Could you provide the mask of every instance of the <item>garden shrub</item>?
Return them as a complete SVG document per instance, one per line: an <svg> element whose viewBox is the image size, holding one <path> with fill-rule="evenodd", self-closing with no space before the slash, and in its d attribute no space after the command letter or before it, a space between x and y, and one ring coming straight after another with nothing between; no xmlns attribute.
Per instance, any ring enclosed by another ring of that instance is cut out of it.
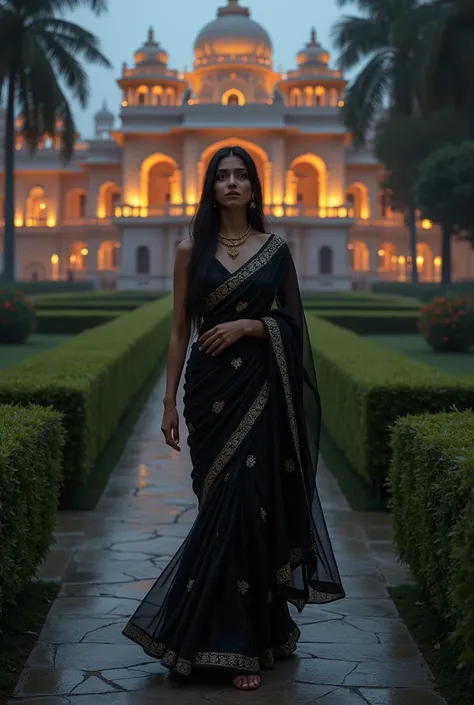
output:
<svg viewBox="0 0 474 705"><path fill-rule="evenodd" d="M463 660L474 667L474 413L470 412L401 417L394 425L391 443L393 452L389 476L395 542L399 556L409 567L413 576L423 589L438 612L448 621L461 648Z"/></svg>
<svg viewBox="0 0 474 705"><path fill-rule="evenodd" d="M414 297L424 302L428 302L437 296L444 296L448 294L469 293L474 297L474 281L457 281L450 285L433 282L421 282L415 285L410 282L376 282L372 284L372 290L374 294L387 295L396 295L406 297Z"/></svg>
<svg viewBox="0 0 474 705"><path fill-rule="evenodd" d="M36 406L25 407L15 406L0 406L0 614L5 605L12 603L28 581L35 575L37 568L44 559L53 540L52 533L55 526L56 512L61 480L61 453L64 442L64 434L60 414L50 409Z"/></svg>
<svg viewBox="0 0 474 705"><path fill-rule="evenodd" d="M85 481L99 455L117 428L132 399L160 365L167 347L171 317L171 297L167 297L122 316L105 325L86 331L58 346L25 359L20 364L0 372L0 403L38 404L44 406L50 406L63 413L67 436L63 457L63 472L66 479L81 483Z"/></svg>
<svg viewBox="0 0 474 705"><path fill-rule="evenodd" d="M81 333L86 330L107 323L128 312L120 310L92 310L88 311L78 310L60 310L39 310L37 316L37 332L41 334L68 334L73 335Z"/></svg>
<svg viewBox="0 0 474 705"><path fill-rule="evenodd" d="M408 310L403 311L395 310L376 311L370 310L319 310L315 311L316 315L320 318L344 328L351 330L361 335L382 334L417 334L419 315L418 310Z"/></svg>
<svg viewBox="0 0 474 705"><path fill-rule="evenodd" d="M422 306L419 322L419 330L421 334L432 348L437 351L454 352L466 352L474 342L474 301L469 294L461 294L436 297L431 303Z"/></svg>
<svg viewBox="0 0 474 705"><path fill-rule="evenodd" d="M36 327L36 316L35 311L30 301L23 292L16 288L12 287L0 287L0 343L24 343L34 331Z"/></svg>
<svg viewBox="0 0 474 705"><path fill-rule="evenodd" d="M311 314L307 316L323 409L323 422L335 443L345 454L350 463L366 481L380 489L386 479L391 454L390 443L390 429L398 417L409 414L446 412L455 405L460 410L474 407L474 377L452 376L435 368L413 360L397 352L384 348L352 332L333 325Z"/></svg>

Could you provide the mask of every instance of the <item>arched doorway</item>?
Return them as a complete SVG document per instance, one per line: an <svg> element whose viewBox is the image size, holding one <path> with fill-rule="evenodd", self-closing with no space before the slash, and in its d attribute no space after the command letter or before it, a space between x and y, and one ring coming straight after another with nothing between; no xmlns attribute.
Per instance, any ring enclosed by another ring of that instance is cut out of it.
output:
<svg viewBox="0 0 474 705"><path fill-rule="evenodd" d="M434 277L433 254L431 247L426 243L420 242L422 243L417 243L417 268L419 277L421 281L432 281L436 278Z"/></svg>
<svg viewBox="0 0 474 705"><path fill-rule="evenodd" d="M366 243L362 241L357 240L352 242L349 248L351 253L352 265L352 271L357 272L368 272L370 268L370 262L369 249Z"/></svg>
<svg viewBox="0 0 474 705"><path fill-rule="evenodd" d="M44 188L40 186L35 186L30 191L26 201L26 226L34 226L46 223L48 214L48 206Z"/></svg>
<svg viewBox="0 0 474 705"><path fill-rule="evenodd" d="M357 218L366 219L370 218L370 211L368 193L368 189L366 185L360 182L353 182L346 191L346 201L349 209L353 210L353 217Z"/></svg>
<svg viewBox="0 0 474 705"><path fill-rule="evenodd" d="M98 260L97 265L99 271L108 270L117 270L119 267L119 255L120 243L116 241L112 241L108 240L101 243L98 250Z"/></svg>
<svg viewBox="0 0 474 705"><path fill-rule="evenodd" d="M322 246L319 252L319 273L323 275L329 275L333 273L333 251L331 247L327 246Z"/></svg>
<svg viewBox="0 0 474 705"><path fill-rule="evenodd" d="M68 262L68 269L75 272L87 272L88 250L87 243L83 241L76 241L70 244Z"/></svg>
<svg viewBox="0 0 474 705"><path fill-rule="evenodd" d="M78 219L86 217L87 213L87 196L85 191L79 188L75 188L68 191L66 198L66 219Z"/></svg>
<svg viewBox="0 0 474 705"><path fill-rule="evenodd" d="M145 159L141 165L140 176L140 189L141 201L140 205L147 207L164 210L168 204L178 204L182 203L181 173L175 160L168 156L162 153L154 153Z"/></svg>
<svg viewBox="0 0 474 705"><path fill-rule="evenodd" d="M327 170L325 162L317 155L313 153L307 153L299 156L293 160L287 173L287 178L285 202L290 205L299 205L304 208L309 209L321 209L326 207L327 203Z"/></svg>
<svg viewBox="0 0 474 705"><path fill-rule="evenodd" d="M97 202L97 217L101 219L104 218L111 218L113 215L116 207L120 204L121 196L121 191L118 185L112 182L106 182L100 185Z"/></svg>
<svg viewBox="0 0 474 705"><path fill-rule="evenodd" d="M27 280L38 281L43 281L47 279L47 272L45 267L43 263L37 262L32 262L25 265L23 272L23 279Z"/></svg>
<svg viewBox="0 0 474 705"><path fill-rule="evenodd" d="M398 269L398 265L397 248L392 242L383 242L379 248L377 253L378 259L378 271L385 273L396 273Z"/></svg>
<svg viewBox="0 0 474 705"><path fill-rule="evenodd" d="M228 90L223 94L222 99L222 105L237 105L241 106L245 104L245 97L243 93L237 89L233 88Z"/></svg>

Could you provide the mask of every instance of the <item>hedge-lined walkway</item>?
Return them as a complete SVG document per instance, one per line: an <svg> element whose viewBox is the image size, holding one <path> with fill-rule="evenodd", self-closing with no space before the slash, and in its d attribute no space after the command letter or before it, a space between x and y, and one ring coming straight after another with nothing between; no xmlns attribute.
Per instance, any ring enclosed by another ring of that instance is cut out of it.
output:
<svg viewBox="0 0 474 705"><path fill-rule="evenodd" d="M172 693L163 686L163 668L120 634L127 618L179 545L192 524L196 510L189 479L189 460L186 451L179 456L164 445L160 433L162 386L160 382L149 401L96 512L61 514L58 528L57 543L43 571L43 577L61 579L63 587L18 684L13 703L24 702L39 705L158 705L172 702L176 705L231 705L238 702L253 705L441 705L445 702L435 693L431 676L387 593L387 586L398 584L406 579L392 552L389 527L385 515L356 513L350 510L330 474L321 466L319 486L348 598L325 607L310 606L297 619L303 630L297 656L264 675L264 684L260 692L240 694L228 686L226 680L196 684Z"/></svg>

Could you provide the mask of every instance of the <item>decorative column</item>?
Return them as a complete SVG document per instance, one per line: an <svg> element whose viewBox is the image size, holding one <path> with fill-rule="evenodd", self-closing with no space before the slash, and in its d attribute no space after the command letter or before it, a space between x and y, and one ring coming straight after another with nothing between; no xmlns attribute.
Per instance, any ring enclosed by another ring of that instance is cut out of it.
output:
<svg viewBox="0 0 474 705"><path fill-rule="evenodd" d="M183 165L184 179L184 195L186 204L193 204L197 203L199 198L197 176L198 150L198 145L197 136L193 134L189 134L184 137L183 153L184 159Z"/></svg>
<svg viewBox="0 0 474 705"><path fill-rule="evenodd" d="M279 135L273 138L271 151L272 173L272 203L276 205L280 205L283 203L285 182L285 144L283 136Z"/></svg>

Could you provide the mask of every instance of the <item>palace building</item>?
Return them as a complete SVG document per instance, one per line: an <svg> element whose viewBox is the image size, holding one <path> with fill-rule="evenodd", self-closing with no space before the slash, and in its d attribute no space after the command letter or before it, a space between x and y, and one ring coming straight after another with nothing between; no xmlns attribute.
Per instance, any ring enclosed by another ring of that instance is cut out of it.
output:
<svg viewBox="0 0 474 705"><path fill-rule="evenodd" d="M170 67L167 54L150 29L144 45L136 51L132 66L124 64L118 82L123 94L118 120L105 104L95 117L95 137L77 142L73 160L65 166L60 160L58 140L45 138L33 158L22 141L20 121L16 141L16 218L18 279L90 279L100 288L167 290L171 287L175 247L187 235L210 157L221 146L239 144L253 155L262 181L265 207L272 230L286 239L292 251L303 290L340 290L368 286L371 281L408 279L410 263L408 236L401 214L392 213L384 203L380 183L384 172L368 147L356 152L340 117L346 82L339 71L331 67L329 53L319 44L315 30L295 59L295 66L282 74L274 69L272 39L237 0L229 0L195 38L193 70L184 73ZM427 221L418 222L418 265L422 281L439 280L441 265L440 232ZM456 279L474 278L474 254L467 243L456 242L453 247L453 274ZM0 220L3 216L3 202L0 194Z"/></svg>

